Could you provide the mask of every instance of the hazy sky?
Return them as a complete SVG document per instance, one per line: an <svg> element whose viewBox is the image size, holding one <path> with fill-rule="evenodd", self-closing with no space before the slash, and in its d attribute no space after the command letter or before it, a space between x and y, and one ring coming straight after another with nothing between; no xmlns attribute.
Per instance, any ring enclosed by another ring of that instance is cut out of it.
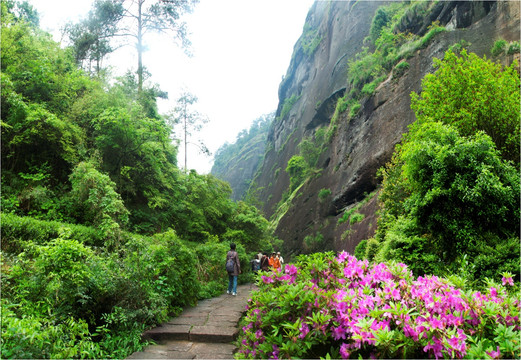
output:
<svg viewBox="0 0 521 360"><path fill-rule="evenodd" d="M232 143L240 131L249 127L253 120L276 109L278 101L278 86L289 65L294 45L301 34L307 13L314 0L200 0L193 13L186 16L192 44L193 57L189 58L165 37L157 36L147 38L148 51L144 54L144 64L152 74L152 81L159 84L161 88L169 93L169 100L159 102L161 112L166 113L173 108L181 90L187 90L199 98L197 109L211 120L199 134L212 154L226 141ZM40 24L43 29L53 33L55 40L60 41L60 29L67 21L76 21L89 12L93 0L29 0L40 13ZM119 75L137 67L137 57L131 47L117 51L109 60L114 74ZM210 172L213 159L198 154L198 149L193 146L188 148L188 168L194 168L200 173ZM184 166L184 152L180 147L179 165Z"/></svg>

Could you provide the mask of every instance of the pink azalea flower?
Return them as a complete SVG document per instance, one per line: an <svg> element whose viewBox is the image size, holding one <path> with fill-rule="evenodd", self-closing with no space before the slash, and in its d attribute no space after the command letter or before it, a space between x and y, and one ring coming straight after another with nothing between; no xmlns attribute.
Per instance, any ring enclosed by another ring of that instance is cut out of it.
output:
<svg viewBox="0 0 521 360"><path fill-rule="evenodd" d="M305 322L304 325L303 323L299 329L300 333L299 338L302 339L308 334L310 330L308 325Z"/></svg>
<svg viewBox="0 0 521 360"><path fill-rule="evenodd" d="M449 339L448 338L448 342L451 347L461 353L463 353L466 349L466 345L464 341L462 341L457 337L453 337Z"/></svg>
<svg viewBox="0 0 521 360"><path fill-rule="evenodd" d="M432 350L436 358L437 359L443 357L442 351L443 347L441 342L438 338L434 337L433 339L433 343L431 345L430 341L424 348L424 352L429 352L427 351Z"/></svg>
<svg viewBox="0 0 521 360"><path fill-rule="evenodd" d="M400 300L401 298L400 292L397 288L393 289L391 293L391 297L395 300Z"/></svg>
<svg viewBox="0 0 521 360"><path fill-rule="evenodd" d="M497 289L493 287L491 287L490 290L490 295L493 297L497 297Z"/></svg>
<svg viewBox="0 0 521 360"><path fill-rule="evenodd" d="M332 329L332 333L333 337L335 340L344 339L346 338L346 329L340 326L338 327L333 327Z"/></svg>
<svg viewBox="0 0 521 360"><path fill-rule="evenodd" d="M348 359L350 355L350 352L348 350L348 345L345 343L343 343L340 348L340 354L342 357L342 359Z"/></svg>
<svg viewBox="0 0 521 360"><path fill-rule="evenodd" d="M403 329L404 330L404 334L405 336L413 338L414 341L418 341L418 333L408 324L406 324Z"/></svg>
<svg viewBox="0 0 521 360"><path fill-rule="evenodd" d="M268 284L268 283L272 283L274 282L273 278L266 276L263 275L261 278L263 282L263 283Z"/></svg>
<svg viewBox="0 0 521 360"><path fill-rule="evenodd" d="M287 264L285 268L285 273L289 275L296 275L298 271L296 266L295 266L291 264Z"/></svg>
<svg viewBox="0 0 521 360"><path fill-rule="evenodd" d="M347 252L343 251L338 255L337 260L337 262L340 263L344 262L348 257L349 255Z"/></svg>
<svg viewBox="0 0 521 360"><path fill-rule="evenodd" d="M273 359L278 359L279 351L279 349L277 345L272 345L273 352L272 355Z"/></svg>
<svg viewBox="0 0 521 360"><path fill-rule="evenodd" d="M514 286L513 278L511 277L507 277L503 276L502 279L502 284L505 286L507 284L511 286Z"/></svg>
<svg viewBox="0 0 521 360"><path fill-rule="evenodd" d="M429 322L430 322L431 327L434 329L444 329L444 325L442 321L436 318L432 317Z"/></svg>
<svg viewBox="0 0 521 360"><path fill-rule="evenodd" d="M495 359L499 359L500 357L500 351L499 346L497 346L496 351L492 351L488 352L489 351L485 352L492 358Z"/></svg>

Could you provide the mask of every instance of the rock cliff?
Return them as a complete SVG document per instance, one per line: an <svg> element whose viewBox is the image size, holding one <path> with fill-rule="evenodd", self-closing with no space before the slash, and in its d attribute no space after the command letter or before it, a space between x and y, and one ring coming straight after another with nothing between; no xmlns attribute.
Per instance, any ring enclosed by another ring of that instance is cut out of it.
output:
<svg viewBox="0 0 521 360"><path fill-rule="evenodd" d="M279 105L268 135L265 156L254 180L257 196L262 202L262 211L273 220L275 234L284 241L284 251L289 255L318 250L345 250L352 253L360 240L371 237L376 227L378 203L376 194L379 184L377 170L390 160L394 148L415 118L410 106L410 93L421 91L421 82L425 75L433 71L433 57L442 58L445 51L456 44L462 44L469 51L491 59L490 51L496 40L519 41L520 5L519 1L451 1L429 2L428 6L417 6L412 3L399 15L400 21L392 31L417 39L416 44L380 81L375 83L376 89L360 91L361 85L348 81L349 67L367 45L366 53L374 50L370 37L373 20L379 8L394 2L358 1L318 1L310 9L302 35L294 47L294 53L287 72L279 88ZM285 170L290 159L299 152L299 145L303 140L315 138L319 129L327 129L328 137L311 176L295 192L289 194L290 178ZM360 95L351 111L338 111L338 99L346 99L357 90ZM498 60L507 64L520 57L519 53L501 56ZM347 221L346 212L359 214L356 220ZM430 32L434 27L442 28L439 32ZM397 65L406 61L407 66Z"/></svg>
<svg viewBox="0 0 521 360"><path fill-rule="evenodd" d="M232 199L236 201L243 200L247 191L251 185L251 181L262 161L265 150L267 136L270 124L273 121L274 113L264 115L254 121L249 130L244 130L238 135L235 143L231 144L226 143L218 149L214 157L214 162L211 170L211 174L229 183L232 189Z"/></svg>

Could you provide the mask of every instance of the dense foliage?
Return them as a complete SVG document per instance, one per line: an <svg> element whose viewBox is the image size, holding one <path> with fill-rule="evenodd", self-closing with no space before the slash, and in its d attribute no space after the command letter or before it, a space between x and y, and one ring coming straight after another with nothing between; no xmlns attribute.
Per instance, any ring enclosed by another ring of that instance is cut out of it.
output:
<svg viewBox="0 0 521 360"><path fill-rule="evenodd" d="M205 243L184 242L172 230L152 236L144 236L123 232L120 237L121 242L116 251L111 251L112 247L103 247L103 237L91 227L39 220L2 213L2 357L27 358L122 358L143 347L140 336L146 328L167 320L185 306L192 305L198 300L223 293L227 283L227 275L224 270L224 261L229 244L220 242L215 235ZM242 284L252 279L248 264L250 257L240 243L237 248L244 273L238 278Z"/></svg>
<svg viewBox="0 0 521 360"><path fill-rule="evenodd" d="M7 11L2 11L2 115L2 211L49 220L58 220L96 226L115 240L120 230L131 230L139 233L150 234L173 227L180 236L188 240L204 241L207 232L222 237L229 230L244 230L239 220L241 210L250 216L256 212L243 205L238 206L229 199L230 190L227 184L208 175L180 172L176 163L177 150L171 139L172 131L164 117L158 113L156 97L162 94L156 84L145 88L139 96L135 77L130 73L109 85L107 80L91 78L78 69L70 49L63 50L45 33ZM268 240L268 234L255 228L254 235L261 240Z"/></svg>
<svg viewBox="0 0 521 360"><path fill-rule="evenodd" d="M418 119L397 147L392 160L383 171L383 185L380 197L382 207L376 237L363 244L365 257L379 261L391 259L407 263L416 275L460 273L466 275L466 280L476 284L486 277L495 278L502 272L508 271L518 275L520 270L519 255L519 200L520 196L519 159L514 162L509 161L519 150L519 76L512 66L502 71L500 66L462 50L459 57L449 50L444 59L436 62L438 70L424 79L421 96L412 93L412 105Z"/></svg>
<svg viewBox="0 0 521 360"><path fill-rule="evenodd" d="M171 127L158 110L156 98L167 95L156 85L145 83L139 92L139 82L132 73L114 80L102 70L92 77L78 67L78 48L63 48L37 27L37 17L30 7L3 0L1 16L1 137L2 183L1 202L2 330L1 343L2 358L123 358L142 347L140 336L144 329L165 321L182 307L224 292L227 278L223 263L231 241L236 242L244 272L239 281L249 281L248 266L251 253L274 250L268 224L255 207L230 200L231 189L228 184L212 176L180 171L176 164L177 151ZM95 53L88 55L87 60L97 60Z"/></svg>
<svg viewBox="0 0 521 360"><path fill-rule="evenodd" d="M519 151L520 137L519 107L520 99L520 78L515 68L515 63L503 69L502 65L486 59L481 59L475 54L462 49L458 55L451 51L447 51L443 59L434 59L435 73L426 75L422 82L422 91L420 95L411 93L411 107L415 112L418 122L438 121L456 126L464 136L471 135L480 130L489 135L504 158L514 161L519 165L520 155Z"/></svg>
<svg viewBox="0 0 521 360"><path fill-rule="evenodd" d="M461 289L449 280L435 276L415 277L405 264L398 263L368 263L343 252L336 257L331 253L299 256L295 265L286 265L285 273L264 273L258 284L260 289L252 295L239 339L240 349L237 358L461 358L519 358L521 351L520 337L521 333L519 292L513 289L514 283L510 274L504 274L502 284L489 282L484 292Z"/></svg>

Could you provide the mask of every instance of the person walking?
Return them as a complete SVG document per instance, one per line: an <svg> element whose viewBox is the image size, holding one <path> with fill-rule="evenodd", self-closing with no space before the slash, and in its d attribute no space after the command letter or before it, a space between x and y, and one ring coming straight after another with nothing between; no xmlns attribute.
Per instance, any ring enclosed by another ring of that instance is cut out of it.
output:
<svg viewBox="0 0 521 360"><path fill-rule="evenodd" d="M273 270L273 271L277 272L280 271L281 266L279 258L275 252L273 252L272 256L270 259L270 264Z"/></svg>
<svg viewBox="0 0 521 360"><path fill-rule="evenodd" d="M237 295L237 278L241 271L239 258L236 250L236 246L235 242L230 244L230 249L227 254L226 263L226 269L228 273L229 277L229 282L228 287L227 294L231 294L235 296Z"/></svg>
<svg viewBox="0 0 521 360"><path fill-rule="evenodd" d="M280 266L281 271L284 271L284 261L283 257L282 257L280 252L277 252L277 257L279 258Z"/></svg>
<svg viewBox="0 0 521 360"><path fill-rule="evenodd" d="M258 272L260 270L261 266L260 266L262 254L257 254L251 262L251 269L256 276Z"/></svg>
<svg viewBox="0 0 521 360"><path fill-rule="evenodd" d="M269 269L269 259L267 253L264 253L261 258L261 270L264 271L268 271Z"/></svg>

